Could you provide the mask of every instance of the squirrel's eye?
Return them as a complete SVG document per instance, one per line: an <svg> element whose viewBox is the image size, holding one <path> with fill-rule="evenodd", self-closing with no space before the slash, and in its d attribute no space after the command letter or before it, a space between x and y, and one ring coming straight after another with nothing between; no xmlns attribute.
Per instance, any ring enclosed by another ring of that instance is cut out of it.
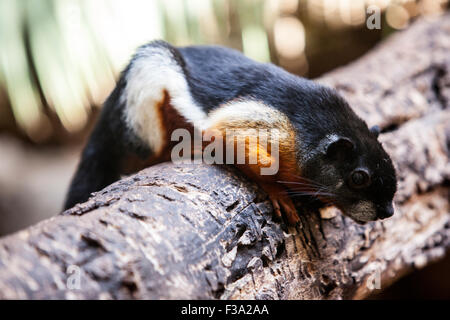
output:
<svg viewBox="0 0 450 320"><path fill-rule="evenodd" d="M370 177L366 170L358 169L354 171L353 171L350 178L350 185L353 187L357 188L361 188L366 186L370 184Z"/></svg>

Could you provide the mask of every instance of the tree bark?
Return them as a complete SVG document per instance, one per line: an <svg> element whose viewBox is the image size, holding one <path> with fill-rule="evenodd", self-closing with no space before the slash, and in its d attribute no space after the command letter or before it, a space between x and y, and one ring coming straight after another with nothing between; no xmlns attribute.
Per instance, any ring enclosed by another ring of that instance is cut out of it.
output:
<svg viewBox="0 0 450 320"><path fill-rule="evenodd" d="M360 225L333 210L314 211L302 209L301 226L284 231L272 218L272 208L265 194L233 168L222 166L160 164L111 185L87 201L55 217L0 240L0 298L23 299L63 298L146 299L211 299L322 299L365 298L374 290L382 289L403 275L443 257L450 246L449 186L450 176L449 154L450 142L450 19L448 15L433 21L418 21L406 31L397 34L356 62L317 79L336 88L345 96L357 113L371 125L378 124L384 129L380 138L396 165L399 178L395 215L391 219Z"/></svg>

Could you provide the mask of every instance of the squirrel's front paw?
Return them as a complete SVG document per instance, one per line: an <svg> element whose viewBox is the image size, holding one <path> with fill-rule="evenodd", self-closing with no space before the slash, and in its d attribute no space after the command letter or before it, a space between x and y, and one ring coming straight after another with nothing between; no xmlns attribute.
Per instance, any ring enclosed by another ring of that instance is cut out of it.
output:
<svg viewBox="0 0 450 320"><path fill-rule="evenodd" d="M276 194L277 195L269 194L269 196L273 206L275 214L279 219L284 218L285 221L287 221L289 225L293 226L297 225L300 221L297 211L290 197L289 196Z"/></svg>

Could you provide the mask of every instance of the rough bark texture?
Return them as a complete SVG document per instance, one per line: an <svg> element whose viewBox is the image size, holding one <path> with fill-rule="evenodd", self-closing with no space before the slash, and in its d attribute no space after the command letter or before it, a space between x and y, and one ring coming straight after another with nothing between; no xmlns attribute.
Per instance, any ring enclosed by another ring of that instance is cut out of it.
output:
<svg viewBox="0 0 450 320"><path fill-rule="evenodd" d="M419 21L408 30L396 35L358 61L323 77L320 81L336 87L369 124L379 124L384 129L381 139L395 162L399 175L399 190L396 197L397 212L394 217L385 221L359 225L344 216L328 211L320 213L305 211L301 218L301 226L286 233L272 219L272 210L266 195L232 168L214 166L161 164L111 185L86 202L58 216L0 240L0 298L140 298L302 299L365 298L380 276L382 288L406 273L442 257L450 246L449 180L450 109L450 17L446 16L434 21ZM71 282L80 271L80 290L69 289L66 284Z"/></svg>

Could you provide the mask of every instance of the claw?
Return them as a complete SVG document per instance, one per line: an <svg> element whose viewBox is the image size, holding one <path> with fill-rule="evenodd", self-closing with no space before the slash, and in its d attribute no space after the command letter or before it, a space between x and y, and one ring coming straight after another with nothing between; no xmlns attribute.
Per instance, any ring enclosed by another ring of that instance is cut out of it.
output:
<svg viewBox="0 0 450 320"><path fill-rule="evenodd" d="M297 225L300 221L298 216L297 211L292 201L289 197L280 196L276 196L270 195L270 198L274 209L275 215L279 218L284 218L283 220L287 221L287 225L293 226Z"/></svg>
<svg viewBox="0 0 450 320"><path fill-rule="evenodd" d="M276 214L277 219L281 220L282 219L282 215L281 210L279 203L277 199L272 199L271 197L271 201L274 209L275 216Z"/></svg>

